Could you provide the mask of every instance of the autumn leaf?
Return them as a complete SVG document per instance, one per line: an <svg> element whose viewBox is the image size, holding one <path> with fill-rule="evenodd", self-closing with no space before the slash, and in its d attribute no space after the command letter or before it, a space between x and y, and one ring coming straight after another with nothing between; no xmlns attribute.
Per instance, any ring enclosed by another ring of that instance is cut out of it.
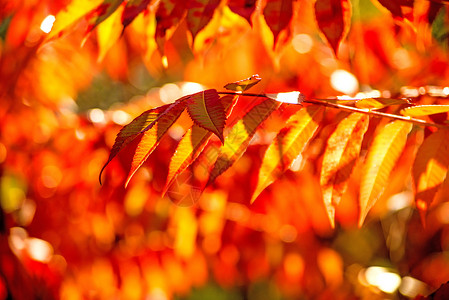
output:
<svg viewBox="0 0 449 300"><path fill-rule="evenodd" d="M409 101L406 99L402 99L382 98L366 98L355 101L355 105L357 108L372 109L381 109L389 106L396 105L409 104Z"/></svg>
<svg viewBox="0 0 449 300"><path fill-rule="evenodd" d="M122 27L120 19L123 12L123 7L120 7L106 20L97 26L97 38L99 50L98 61L102 61L106 54L112 46L116 43L119 38L121 33Z"/></svg>
<svg viewBox="0 0 449 300"><path fill-rule="evenodd" d="M187 16L186 20L187 22L187 26L192 35L194 41L196 36L209 22L212 18L215 10L218 6L220 4L220 0L192 0L187 2L188 3L187 12Z"/></svg>
<svg viewBox="0 0 449 300"><path fill-rule="evenodd" d="M226 84L223 88L234 91L244 91L248 90L255 85L260 82L261 79L258 74L256 74L249 77L249 78L238 81L231 83Z"/></svg>
<svg viewBox="0 0 449 300"><path fill-rule="evenodd" d="M75 0L70 2L68 6L60 11L55 17L55 21L53 25L52 29L46 38L48 40L61 35L74 26L80 19L93 10L101 4L101 0L88 1L82 0Z"/></svg>
<svg viewBox="0 0 449 300"><path fill-rule="evenodd" d="M293 14L293 0L267 0L267 2L263 12L264 17L266 22L268 26L272 32L274 37L274 45L276 45L277 40L280 33L283 30L288 26L292 18Z"/></svg>
<svg viewBox="0 0 449 300"><path fill-rule="evenodd" d="M369 149L363 171L360 189L360 208L359 227L363 224L365 218L368 212L379 198L385 187L388 181L389 176L405 145L408 133L412 130L412 124L401 121L395 121L386 125L375 137Z"/></svg>
<svg viewBox="0 0 449 300"><path fill-rule="evenodd" d="M91 31L102 22L105 20L118 9L121 4L122 4L123 0L104 0L100 5L91 11L86 15L86 18L89 24L86 32L90 32Z"/></svg>
<svg viewBox="0 0 449 300"><path fill-rule="evenodd" d="M351 174L359 155L364 135L368 128L369 120L369 116L357 113L352 113L338 124L337 127L328 140L322 163L320 182L323 195L323 199L332 228L335 226L335 210L347 188L347 181Z"/></svg>
<svg viewBox="0 0 449 300"><path fill-rule="evenodd" d="M131 0L127 2L122 15L121 20L124 29L141 13L141 12L145 10L150 2L150 0Z"/></svg>
<svg viewBox="0 0 449 300"><path fill-rule="evenodd" d="M226 137L223 145L220 149L220 153L210 173L210 176L207 185L209 185L220 175L233 165L236 160L244 153L247 148L259 125L274 111L279 107L281 103L266 98L264 101L254 107L240 120L232 127L229 133Z"/></svg>
<svg viewBox="0 0 449 300"><path fill-rule="evenodd" d="M449 112L449 105L418 105L416 106L408 107L401 110L400 113L403 115L413 117L425 116L434 114L445 113Z"/></svg>
<svg viewBox="0 0 449 300"><path fill-rule="evenodd" d="M216 134L223 143L224 138L223 135L223 130L225 125L226 117L225 111L219 96L215 89L211 89L204 91L191 95L188 101L187 109L190 116L195 123L199 126Z"/></svg>
<svg viewBox="0 0 449 300"><path fill-rule="evenodd" d="M252 25L251 17L256 7L256 0L230 0L227 4L231 11L241 16L247 20L250 25Z"/></svg>
<svg viewBox="0 0 449 300"><path fill-rule="evenodd" d="M195 124L185 133L185 134L178 144L177 148L170 161L169 170L167 181L164 191L170 186L175 178L190 165L192 164L203 150L211 136L212 132L205 129ZM238 96L226 95L220 99L224 108L228 115L231 113L233 105L237 102Z"/></svg>
<svg viewBox="0 0 449 300"><path fill-rule="evenodd" d="M377 0L381 5L390 11L395 18L402 19L404 18L404 15L401 6L409 7L413 7L413 0Z"/></svg>
<svg viewBox="0 0 449 300"><path fill-rule="evenodd" d="M425 215L439 188L445 179L447 174L449 163L449 131L445 130L439 130L426 138L418 150L416 156L412 169L413 181L416 195L415 198L416 205L420 212L423 223L425 225Z"/></svg>
<svg viewBox="0 0 449 300"><path fill-rule="evenodd" d="M258 182L254 193L251 199L251 204L255 200L264 189L272 183L283 173L289 168L291 164L303 150L307 143L311 139L318 127L324 111L324 107L314 106L310 106L300 110L288 120L286 125L278 134L270 145L265 153L259 173Z"/></svg>
<svg viewBox="0 0 449 300"><path fill-rule="evenodd" d="M106 167L112 160L120 151L122 149L138 136L141 132L154 126L155 122L158 118L164 112L172 105L168 104L166 105L149 110L146 111L139 116L135 118L132 122L127 125L123 127L117 135L113 146L110 152L109 158L103 167L99 175L101 184L101 177L102 173Z"/></svg>
<svg viewBox="0 0 449 300"><path fill-rule="evenodd" d="M187 1L177 0L166 0L160 2L158 8L156 12L156 22L157 20L155 35L156 45L157 43L159 51L162 55L164 53L164 49L165 41L170 38L167 31L171 29L176 27L180 23L183 18L185 14Z"/></svg>
<svg viewBox="0 0 449 300"><path fill-rule="evenodd" d="M336 56L337 56L339 46L341 42L345 37L349 30L351 15L351 3L347 0L317 0L315 3L315 15L319 28L331 46Z"/></svg>
<svg viewBox="0 0 449 300"><path fill-rule="evenodd" d="M186 107L188 102L177 100L170 108L165 111L154 121L154 125L139 134L142 135L141 139L138 144L132 159L131 168L127 177L125 184L126 187L130 180L135 173L140 167L147 159L157 146L162 138L168 130L179 117Z"/></svg>

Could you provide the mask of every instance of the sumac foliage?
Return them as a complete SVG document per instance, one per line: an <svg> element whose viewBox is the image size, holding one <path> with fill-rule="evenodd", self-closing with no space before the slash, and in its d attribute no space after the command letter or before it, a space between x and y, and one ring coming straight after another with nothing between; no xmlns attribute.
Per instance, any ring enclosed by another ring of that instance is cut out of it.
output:
<svg viewBox="0 0 449 300"><path fill-rule="evenodd" d="M441 0L159 0L19 0L0 3L0 299L265 299L446 299L449 276L448 134L449 92L449 2Z"/></svg>

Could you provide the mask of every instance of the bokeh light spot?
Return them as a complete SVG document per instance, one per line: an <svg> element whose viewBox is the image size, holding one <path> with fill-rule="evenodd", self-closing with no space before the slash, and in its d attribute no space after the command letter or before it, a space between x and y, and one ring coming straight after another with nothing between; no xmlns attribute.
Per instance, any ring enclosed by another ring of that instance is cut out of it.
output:
<svg viewBox="0 0 449 300"><path fill-rule="evenodd" d="M48 15L42 22L40 26L40 29L45 33L49 33L51 30L56 19L55 16L52 15Z"/></svg>
<svg viewBox="0 0 449 300"><path fill-rule="evenodd" d="M353 94L357 92L358 88L358 81L356 77L354 75L347 71L340 69L334 71L331 75L330 79L332 88L333 88L338 91L347 94Z"/></svg>
<svg viewBox="0 0 449 300"><path fill-rule="evenodd" d="M313 46L313 41L309 34L299 34L295 36L294 36L292 40L292 44L295 51L301 54L304 54L310 52Z"/></svg>

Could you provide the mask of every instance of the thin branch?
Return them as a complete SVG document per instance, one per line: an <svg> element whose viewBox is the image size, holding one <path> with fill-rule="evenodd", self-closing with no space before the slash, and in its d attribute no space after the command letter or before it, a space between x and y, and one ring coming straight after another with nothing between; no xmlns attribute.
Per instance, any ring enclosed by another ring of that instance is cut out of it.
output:
<svg viewBox="0 0 449 300"><path fill-rule="evenodd" d="M305 103L319 105L331 108L343 110L351 112L355 112L365 114L372 116L377 117L387 118L395 120L399 120L412 123L417 125L433 127L445 129L449 129L449 126L447 125L432 123L427 122L423 120L410 117L392 114L377 111L366 109L362 109L355 107L338 104L319 99L306 99L297 104ZM269 98L264 93L259 94L251 93L227 92L225 91L223 92L218 92L219 94L232 95L237 95L251 97ZM339 100L336 97L335 100ZM333 100L332 98L327 100ZM356 98L352 100L357 100Z"/></svg>

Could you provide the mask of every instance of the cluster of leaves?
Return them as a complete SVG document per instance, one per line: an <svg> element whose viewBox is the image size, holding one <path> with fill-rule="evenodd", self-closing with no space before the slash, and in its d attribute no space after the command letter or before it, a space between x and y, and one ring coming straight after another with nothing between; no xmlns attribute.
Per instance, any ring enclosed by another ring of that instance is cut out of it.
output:
<svg viewBox="0 0 449 300"><path fill-rule="evenodd" d="M347 188L349 178L360 156L360 152L365 134L369 126L370 116L388 117L395 120L376 129L365 159L360 186L360 209L359 226L361 226L367 214L385 189L392 171L403 151L409 136L417 135L418 129L412 131L413 123L441 128L434 132L429 132L417 151L412 168L416 204L424 219L425 213L446 177L449 165L449 126L444 123L430 123L413 117L447 114L449 105L413 105L406 99L373 98L350 100L326 100L306 99L298 92L257 95L265 100L253 106L237 123L231 125L227 136L223 133L226 121L238 97L251 95L243 92L261 80L257 74L247 79L228 84L224 87L236 92L220 92L229 95L221 96L214 88L183 97L170 104L146 111L123 128L117 136L106 165L124 148L137 139L136 148L132 150L132 160L126 184L157 146L162 137L186 108L194 124L183 136L171 160L165 192L176 177L197 159L214 133L222 144L217 158L203 158L202 163L210 173L206 186L211 184L221 174L234 164L245 152L260 125L284 102L308 106L299 110L287 120L286 126L281 129L266 150L259 172L258 182L251 199L252 203L261 192L283 174L301 154L320 126L326 106L350 111L351 113L339 122L326 142L326 147L323 155L320 179L324 203L332 226L334 226L335 210ZM405 105L400 115L377 112L380 108Z"/></svg>
<svg viewBox="0 0 449 300"><path fill-rule="evenodd" d="M160 1L140 0L127 1L117 0L92 1L86 6L83 0L72 1L72 2L57 15L54 28L48 38L60 35L74 28L81 20L87 23L86 33L89 33L113 14L122 27L122 32L140 14L151 14L154 18L155 25L152 25L152 33L158 49L161 54L165 53L165 42L172 37L174 31L184 20L193 42L198 34L210 23L215 13L222 5L220 1L214 0L205 1L201 0L180 1L176 0L164 0ZM291 25L296 11L300 6L302 1L286 0L269 0L262 4L254 0L229 0L224 3L234 13L242 17L252 26L254 15L261 15L273 36L273 45L289 40L292 30ZM316 22L320 31L336 55L340 45L350 30L351 22L352 3L348 0L317 0L314 5ZM434 23L433 34L436 38L444 43L445 39L443 29L445 23L445 16L444 1L382 0L373 0L374 3L387 9L396 20L407 20L413 22L417 17L421 22L423 18L430 24ZM100 42L110 47L119 36L108 30L109 41Z"/></svg>

